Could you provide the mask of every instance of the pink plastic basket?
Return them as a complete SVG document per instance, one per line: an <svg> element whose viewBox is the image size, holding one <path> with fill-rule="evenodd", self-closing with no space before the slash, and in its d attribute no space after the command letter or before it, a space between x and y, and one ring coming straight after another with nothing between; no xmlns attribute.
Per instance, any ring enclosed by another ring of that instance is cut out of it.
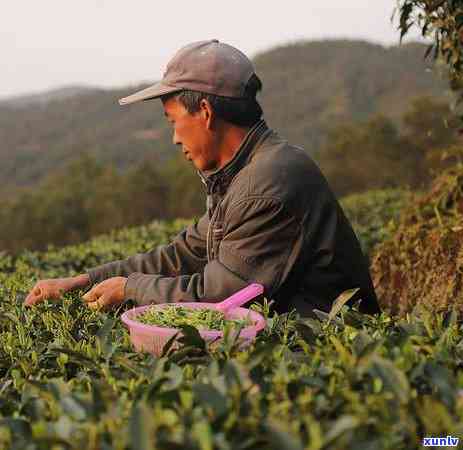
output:
<svg viewBox="0 0 463 450"><path fill-rule="evenodd" d="M256 312L246 308L238 307L241 305L263 293L263 286L258 284L252 284L219 303L193 302L170 303L137 307L122 314L121 319L124 324L128 327L131 341L136 351L145 351L160 357L163 347L170 338L178 332L181 337L181 330L174 328L160 327L141 323L136 321L136 317L148 309L153 308L159 309L171 305L180 306L195 309L212 309L221 310L224 314L226 319L242 319L249 318L254 324L242 329L239 336L242 348L250 344L255 338L257 333L266 327L266 322L263 316ZM219 341L223 336L223 332L214 330L198 330L201 336L206 342Z"/></svg>

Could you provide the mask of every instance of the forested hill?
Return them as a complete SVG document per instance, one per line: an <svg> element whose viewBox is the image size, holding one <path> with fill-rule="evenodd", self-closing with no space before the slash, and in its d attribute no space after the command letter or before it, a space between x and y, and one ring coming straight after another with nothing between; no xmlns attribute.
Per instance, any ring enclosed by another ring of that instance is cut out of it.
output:
<svg viewBox="0 0 463 450"><path fill-rule="evenodd" d="M398 120L407 108L412 98L423 95L442 96L446 84L425 68L429 65L423 60L425 45L413 44L388 48L360 41L321 41L294 44L279 47L258 55L253 59L265 88L260 96L269 125L278 130L292 142L302 146L314 154L320 146L328 128L343 121L367 119L371 114L380 113ZM0 180L2 184L31 184L84 152L94 153L102 162L112 162L122 169L146 157L164 160L174 153L170 130L164 119L160 102L147 102L123 108L118 106L117 99L146 86L138 85L116 90L80 89L71 95L50 97L50 101L30 102L23 98L18 102L0 102Z"/></svg>

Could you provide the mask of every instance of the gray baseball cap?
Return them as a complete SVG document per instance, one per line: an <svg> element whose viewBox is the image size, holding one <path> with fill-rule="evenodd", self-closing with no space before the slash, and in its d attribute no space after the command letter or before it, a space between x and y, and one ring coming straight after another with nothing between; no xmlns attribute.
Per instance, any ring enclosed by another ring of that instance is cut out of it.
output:
<svg viewBox="0 0 463 450"><path fill-rule="evenodd" d="M164 95L185 90L199 91L225 97L244 98L247 82L255 72L254 66L247 56L233 46L220 42L216 39L191 43L180 49L169 62L163 76L162 80L151 86L119 100L120 105L125 105L141 101L158 98Z"/></svg>

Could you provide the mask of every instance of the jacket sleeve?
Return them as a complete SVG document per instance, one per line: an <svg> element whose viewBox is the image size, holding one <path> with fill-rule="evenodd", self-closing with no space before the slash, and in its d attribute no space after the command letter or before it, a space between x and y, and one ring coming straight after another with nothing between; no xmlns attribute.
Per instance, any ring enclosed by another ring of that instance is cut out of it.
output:
<svg viewBox="0 0 463 450"><path fill-rule="evenodd" d="M265 295L271 295L284 282L296 260L302 246L301 227L297 220L285 210L278 198L246 198L229 208L224 217L223 228L224 235L217 247L217 256L206 264L203 271L189 275L167 276L146 274L139 272L131 274L128 278L125 295L126 299L130 298L142 304L188 301L220 301L252 282L262 283L265 288Z"/></svg>
<svg viewBox="0 0 463 450"><path fill-rule="evenodd" d="M108 278L119 276L123 276L127 277L133 273L158 274L165 276L172 277L184 274L191 274L202 271L207 261L206 248L206 238L209 220L206 212L196 223L189 226L175 237L169 245L161 245L146 253L141 254L137 254L126 259L112 262L87 270L92 284L98 283Z"/></svg>

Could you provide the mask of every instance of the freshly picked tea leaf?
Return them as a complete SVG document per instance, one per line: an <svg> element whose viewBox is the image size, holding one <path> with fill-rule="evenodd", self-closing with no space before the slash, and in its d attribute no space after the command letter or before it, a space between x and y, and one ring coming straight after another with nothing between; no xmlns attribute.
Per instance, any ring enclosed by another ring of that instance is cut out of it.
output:
<svg viewBox="0 0 463 450"><path fill-rule="evenodd" d="M171 328L180 328L186 325L194 327L201 330L223 330L226 324L230 323L237 326L241 325L246 326L252 325L252 321L248 319L226 319L224 314L220 311L205 308L195 309L174 305L167 305L162 308L153 307L136 317L136 320L145 324Z"/></svg>

